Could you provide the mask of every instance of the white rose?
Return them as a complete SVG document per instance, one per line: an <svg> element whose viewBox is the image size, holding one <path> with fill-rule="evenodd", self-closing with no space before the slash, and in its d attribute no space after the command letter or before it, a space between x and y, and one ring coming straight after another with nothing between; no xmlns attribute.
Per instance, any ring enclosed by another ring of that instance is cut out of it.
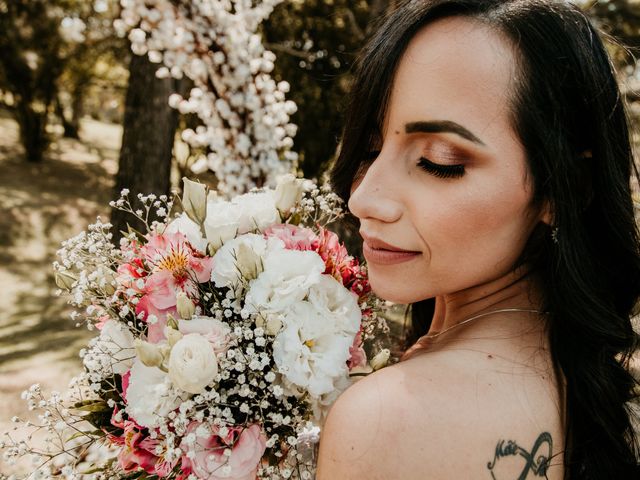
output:
<svg viewBox="0 0 640 480"><path fill-rule="evenodd" d="M169 377L174 385L182 390L194 394L198 394L203 392L205 387L212 383L218 372L218 363L212 346L206 338L199 334L192 333L184 336L175 344L171 350L169 361Z"/></svg>
<svg viewBox="0 0 640 480"><path fill-rule="evenodd" d="M249 311L253 313L266 310L271 311L280 311L293 303L298 302L307 296L311 286L319 280L326 267L323 260L316 252L308 251L300 251L281 249L274 249L267 253L264 262L264 271L251 283L245 299L245 303Z"/></svg>
<svg viewBox="0 0 640 480"><path fill-rule="evenodd" d="M270 189L262 192L244 194L233 199L232 203L240 208L241 213L239 227L239 233L241 234L249 232L253 232L257 230L261 232L267 229L268 227L280 222L280 217L275 202L274 192Z"/></svg>
<svg viewBox="0 0 640 480"><path fill-rule="evenodd" d="M298 395L307 390L312 397L318 398L335 390L337 382L349 375L346 363L350 355L349 348L353 342L354 335L346 334L337 327L335 319L327 318L324 312L308 302L302 301L290 306L284 314L284 328L274 339L273 350L274 360L289 392Z"/></svg>
<svg viewBox="0 0 640 480"><path fill-rule="evenodd" d="M180 233L184 235L192 246L202 253L206 253L206 250L208 242L203 236L199 225L189 218L186 213L183 213L169 223L164 232L169 234Z"/></svg>
<svg viewBox="0 0 640 480"><path fill-rule="evenodd" d="M111 319L104 324L100 333L99 341L99 347L96 349L108 357L108 363L110 363L114 374L123 375L132 367L135 354L134 339L133 335L127 326L121 322Z"/></svg>
<svg viewBox="0 0 640 480"><path fill-rule="evenodd" d="M225 323L212 317L202 316L196 316L188 320L179 320L178 326L179 330L183 335L194 334L199 334L209 341L215 353L223 352L227 350L228 345L231 335L231 328Z"/></svg>
<svg viewBox="0 0 640 480"><path fill-rule="evenodd" d="M220 248L224 243L236 236L240 226L241 208L226 201L220 201L215 197L211 197L207 204L207 216L204 222L204 227L208 242L216 249Z"/></svg>
<svg viewBox="0 0 640 480"><path fill-rule="evenodd" d="M216 253L213 258L213 267L211 273L211 280L215 283L216 287L228 287L235 286L242 278L237 262L240 245L244 245L255 254L258 258L264 258L268 250L275 249L281 249L285 247L282 241L273 237L267 240L262 235L254 234L244 234L225 243Z"/></svg>
<svg viewBox="0 0 640 480"><path fill-rule="evenodd" d="M154 428L159 426L170 412L178 407L185 399L182 393L173 388L166 374L161 370L155 367L146 367L140 360L136 360L132 366L126 396L126 411L139 425L149 428Z"/></svg>

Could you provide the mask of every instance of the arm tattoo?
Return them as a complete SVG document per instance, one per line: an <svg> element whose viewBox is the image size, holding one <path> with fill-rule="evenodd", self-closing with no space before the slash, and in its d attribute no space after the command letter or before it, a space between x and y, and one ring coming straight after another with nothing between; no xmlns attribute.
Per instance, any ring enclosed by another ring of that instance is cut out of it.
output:
<svg viewBox="0 0 640 480"><path fill-rule="evenodd" d="M498 480L494 473L494 469L501 458L509 456L521 456L526 462L522 471L516 480L525 480L531 471L535 477L546 478L546 474L549 467L549 463L552 456L552 437L548 432L544 432L539 435L530 452L522 448L515 442L511 440L500 440L497 444L493 461L489 462L487 466L493 480Z"/></svg>

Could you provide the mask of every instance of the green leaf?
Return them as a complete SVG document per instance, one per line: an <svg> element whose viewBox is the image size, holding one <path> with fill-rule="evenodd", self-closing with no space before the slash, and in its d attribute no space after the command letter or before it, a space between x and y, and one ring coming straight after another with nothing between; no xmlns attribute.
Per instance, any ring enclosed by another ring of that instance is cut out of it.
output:
<svg viewBox="0 0 640 480"><path fill-rule="evenodd" d="M112 410L104 401L100 400L87 400L89 401L78 402L72 407L76 410L93 413L102 412L109 412Z"/></svg>

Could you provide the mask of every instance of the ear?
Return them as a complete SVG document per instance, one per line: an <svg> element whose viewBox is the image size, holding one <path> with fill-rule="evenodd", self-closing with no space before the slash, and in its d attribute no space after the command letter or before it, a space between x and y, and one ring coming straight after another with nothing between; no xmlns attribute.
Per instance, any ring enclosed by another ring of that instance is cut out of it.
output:
<svg viewBox="0 0 640 480"><path fill-rule="evenodd" d="M542 204L539 215L539 220L550 227L554 225L555 220L554 219L555 217L550 201L545 199Z"/></svg>

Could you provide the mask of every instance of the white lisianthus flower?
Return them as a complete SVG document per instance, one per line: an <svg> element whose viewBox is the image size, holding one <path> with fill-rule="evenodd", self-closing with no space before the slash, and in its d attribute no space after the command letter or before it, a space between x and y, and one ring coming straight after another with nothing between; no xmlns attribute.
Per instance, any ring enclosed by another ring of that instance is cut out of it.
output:
<svg viewBox="0 0 640 480"><path fill-rule="evenodd" d="M257 231L262 232L272 225L280 222L280 217L275 202L274 190L267 190L262 192L252 192L237 197L232 200L232 203L240 208L241 214L239 222L239 234Z"/></svg>
<svg viewBox="0 0 640 480"><path fill-rule="evenodd" d="M211 344L203 335L192 333L184 336L175 344L171 350L168 365L169 373L169 377L175 386L184 391L194 394L198 394L203 392L205 387L211 384L218 373L218 365L214 350Z"/></svg>
<svg viewBox="0 0 640 480"><path fill-rule="evenodd" d="M167 225L164 233L172 234L175 233L180 233L184 235L192 246L202 253L206 253L208 241L203 237L201 229L199 225L188 217L186 213L182 213Z"/></svg>
<svg viewBox="0 0 640 480"><path fill-rule="evenodd" d="M132 366L126 396L126 413L140 425L149 428L156 428L165 421L168 414L179 406L184 399L183 394L175 389L170 382L166 373L155 367L147 367L140 360L136 360Z"/></svg>
<svg viewBox="0 0 640 480"><path fill-rule="evenodd" d="M124 375L132 366L135 355L134 338L131 332L127 326L121 322L111 319L103 325L97 345L95 349L101 357L103 355L108 358L114 374Z"/></svg>
<svg viewBox="0 0 640 480"><path fill-rule="evenodd" d="M306 390L314 397L318 398L335 390L348 374L347 361L350 356L350 347L359 328L361 314L355 299L331 277L324 276L317 290L329 288L333 291L326 295L309 295L309 301L301 301L291 304L284 313L283 330L274 338L274 359L279 371L283 377L285 386L293 394ZM343 297L327 282L334 282L347 293Z"/></svg>
<svg viewBox="0 0 640 480"><path fill-rule="evenodd" d="M209 341L215 353L226 352L231 335L231 328L225 323L212 317L202 316L195 316L188 320L178 320L178 329L183 335L194 334L199 334Z"/></svg>
<svg viewBox="0 0 640 480"><path fill-rule="evenodd" d="M284 245L282 241L274 237L266 239L261 235L255 234L245 234L225 243L216 253L213 258L213 267L211 273L211 280L215 283L216 287L228 287L235 286L241 279L241 270L239 269L237 260L241 244L245 245L250 250L258 257L264 258L268 251L275 249L283 249Z"/></svg>
<svg viewBox="0 0 640 480"><path fill-rule="evenodd" d="M303 300L307 295L311 286L318 282L326 267L323 260L316 252L308 251L300 251L281 249L275 249L268 252L264 261L264 270L251 284L245 300L246 308L252 313L263 311L282 311L290 305Z"/></svg>
<svg viewBox="0 0 640 480"><path fill-rule="evenodd" d="M335 328L353 337L359 330L361 322L362 314L358 304L357 296L352 292L345 288L340 282L330 275L322 275L310 288L308 297L308 301L326 317L334 319L336 323Z"/></svg>
<svg viewBox="0 0 640 480"><path fill-rule="evenodd" d="M350 377L348 372L343 375L338 377L334 381L334 390L318 397L312 398L310 400L314 423L322 427L327 417L331 407L342 393L356 381L358 377L354 378Z"/></svg>
<svg viewBox="0 0 640 480"><path fill-rule="evenodd" d="M218 200L216 197L212 197L207 204L207 216L204 222L204 228L208 242L216 249L220 248L225 242L234 238L239 230L240 225L241 209L230 202Z"/></svg>

